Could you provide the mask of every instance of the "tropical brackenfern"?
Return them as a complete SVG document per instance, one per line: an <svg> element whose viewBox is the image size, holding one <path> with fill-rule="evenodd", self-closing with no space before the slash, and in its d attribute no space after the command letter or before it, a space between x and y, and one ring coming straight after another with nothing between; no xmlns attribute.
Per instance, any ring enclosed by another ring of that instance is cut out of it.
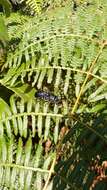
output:
<svg viewBox="0 0 107 190"><path fill-rule="evenodd" d="M101 153L101 149L106 146L106 119L103 115L107 109L107 42L106 38L107 34L106 22L107 16L107 3L103 0L99 2L97 1L90 1L79 6L74 11L74 5L68 3L63 7L58 7L53 10L48 11L38 16L33 17L22 16L19 14L11 14L10 18L6 19L10 41L6 62L2 67L2 74L0 79L1 89L6 89L10 100L5 100L5 95L2 91L1 96L0 105L2 109L0 113L1 165L1 185L15 189L35 189L39 190L44 189L61 189L89 188L93 180L91 169L91 161L99 154L102 162L106 158L106 154ZM59 104L44 100L35 96L35 93L41 91L58 96L61 100ZM90 156L87 159L86 150ZM68 132L67 136L63 139L64 135ZM96 149L90 149L91 145ZM57 168L53 168L57 162ZM6 172L6 179L3 178ZM102 115L100 117L100 111L102 111ZM72 184L69 182L72 178ZM15 17L15 23L13 23ZM97 146L97 140L99 143ZM66 173L67 177L64 176ZM104 143L102 142L104 138Z"/></svg>

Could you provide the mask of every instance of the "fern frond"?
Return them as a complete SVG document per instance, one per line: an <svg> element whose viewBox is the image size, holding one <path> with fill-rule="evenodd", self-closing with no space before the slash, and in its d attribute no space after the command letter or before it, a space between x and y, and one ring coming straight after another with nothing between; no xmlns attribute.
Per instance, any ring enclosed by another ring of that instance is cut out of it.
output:
<svg viewBox="0 0 107 190"><path fill-rule="evenodd" d="M55 152L50 152L50 153L47 158L47 155L43 156L43 148L44 150L42 143L40 142L37 144L32 145L32 140L30 137L26 142L25 144L22 139L22 138L15 140L12 135L11 139L9 139L5 137L0 135L0 161L1 159L0 168L0 186L3 187L10 187L16 189L20 188L21 189L33 189L42 190L44 185L44 182L46 182L49 171L49 167L53 160L55 156Z"/></svg>
<svg viewBox="0 0 107 190"><path fill-rule="evenodd" d="M26 6L28 6L32 12L39 14L41 13L42 8L43 0L21 0L21 2L19 3L25 2L26 4Z"/></svg>
<svg viewBox="0 0 107 190"><path fill-rule="evenodd" d="M12 42L13 39L14 45L17 45L17 41L19 40L19 43L21 39L23 34L25 31L25 27L23 26L27 25L25 24L29 22L29 24L31 19L26 15L21 15L21 14L17 12L18 13L11 13L10 17L9 17L5 20L8 30L9 40L10 38L11 45L10 47L13 45ZM12 48L12 50L16 49L16 46Z"/></svg>
<svg viewBox="0 0 107 190"><path fill-rule="evenodd" d="M52 10L37 17L29 18L15 15L17 28L12 27L14 14L7 22L9 35L11 40L10 44L18 38L17 46L10 49L7 58L6 62L2 68L2 74L0 78L1 89L5 88L10 90L13 95L9 95L10 98L7 104L4 100L6 98L1 95L4 99L0 98L0 186L15 189L47 190L58 189L89 189L91 185L94 176L91 166L93 159L100 158L99 161L106 160L107 156L106 152L107 136L107 121L105 113L107 112L107 70L106 66L107 54L107 29L106 25L107 19L107 4L106 0L99 1L95 0L88 3L78 4L76 11L70 5ZM55 101L51 102L50 97L55 100L55 98L61 99L59 104ZM56 167L54 173L54 165L58 163ZM55 1L56 4L63 1ZM29 0L28 3L34 3Z"/></svg>
<svg viewBox="0 0 107 190"><path fill-rule="evenodd" d="M33 104L33 100L29 100L29 102L24 102L23 98L21 101L19 101L15 100L15 98L13 95L10 99L10 108L8 112L8 113L4 111L1 115L0 126L0 128L2 136L4 136L5 131L7 135L10 139L13 133L17 136L19 133L21 137L27 138L27 137L30 133L32 137L35 137L36 133L40 139L43 135L44 142L45 141L49 138L53 138L53 140L56 144L57 143L60 130L60 123L62 119L63 115L60 112L60 110L58 106L56 104L53 108L53 110L52 111L49 107L49 103L48 102L43 104L43 102L39 102L37 99ZM54 135L51 134L54 133ZM2 99L1 102L2 104Z"/></svg>
<svg viewBox="0 0 107 190"><path fill-rule="evenodd" d="M106 49L107 49L105 36L105 30L103 30L106 20L106 12L105 7L103 12L100 12L99 5L96 9L90 5L84 11L84 7L79 9L78 12L71 16L71 10L69 6L65 8L59 8L51 13L47 13L47 15L41 15L40 17L32 19L31 23L26 24L25 31L23 31L23 37L16 51L9 54L6 62L5 67L14 67L15 71L10 75L12 69L11 68L7 74L6 78L4 77L2 81L6 86L8 85L12 87L19 79L22 83L29 82L33 88L35 85L38 89L42 89L45 83L50 84L55 95L59 88L59 94L68 99L70 96L73 101L70 105L70 110L76 100L76 99L84 93L86 94L88 101L88 91L90 86L92 93L99 87L99 81L101 81L100 86L103 82L107 85L106 76L106 70L105 66L106 54ZM105 95L102 90L101 94L102 98L98 98L98 100L105 99L106 95ZM88 75L89 79L86 84L84 82ZM95 61L94 67L90 70L91 66ZM84 83L82 91L80 91L81 86ZM95 15L92 14L93 8L95 12ZM83 103L85 101L83 96ZM84 108L84 103L82 105ZM103 72L104 67L105 71ZM74 81L74 84L71 82ZM102 47L104 43L104 47ZM9 78L7 77L9 74Z"/></svg>

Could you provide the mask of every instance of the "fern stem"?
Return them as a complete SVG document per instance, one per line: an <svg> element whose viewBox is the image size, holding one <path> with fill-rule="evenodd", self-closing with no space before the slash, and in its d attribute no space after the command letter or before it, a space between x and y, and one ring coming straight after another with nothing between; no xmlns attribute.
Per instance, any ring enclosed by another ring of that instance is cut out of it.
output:
<svg viewBox="0 0 107 190"><path fill-rule="evenodd" d="M0 163L0 167L7 167L21 169L26 170L30 170L35 172L39 172L44 173L42 172L46 173L49 173L50 171L49 170L45 170L40 168L36 168L32 167L19 165L15 164L4 163ZM53 172L53 171L52 170L52 172Z"/></svg>
<svg viewBox="0 0 107 190"><path fill-rule="evenodd" d="M84 74L94 76L92 77L96 78L101 81L107 84L107 80L104 79L94 74L89 71L85 71L78 69L66 67L54 66L48 66L44 67L39 67L31 69L25 69L26 72L30 72L36 70L49 69L56 69L69 70L76 72L78 72ZM21 72L23 72L22 70Z"/></svg>
<svg viewBox="0 0 107 190"><path fill-rule="evenodd" d="M4 121L12 120L14 118L25 116L33 115L36 116L40 115L43 116L47 116L56 117L60 118L58 117L63 117L63 115L62 114L58 114L46 113L37 113L33 112L27 113L28 112L24 113L26 112L22 113L15 114L9 117L5 117L7 118L1 120L1 122L6 122Z"/></svg>
<svg viewBox="0 0 107 190"><path fill-rule="evenodd" d="M21 52L25 52L24 51L32 46L37 45L35 44L39 44L44 41L48 41L55 38L60 38L58 37L62 38L66 37L70 38L68 37L74 38L78 38L93 42L94 43L99 44L100 42L96 40L84 35L74 34L57 34L55 35L41 39L29 44L28 46L22 49L20 49L22 50L18 52L13 55L13 58L17 56L15 55L20 55Z"/></svg>
<svg viewBox="0 0 107 190"><path fill-rule="evenodd" d="M87 75L82 86L76 101L73 108L71 112L71 114L75 114L74 113L77 107L82 94L83 94L83 91L87 81L90 75L90 73L91 73L94 66L97 62L97 61L99 58L102 52L102 51L104 48L106 44L104 43L103 43L96 57L91 64L91 66L88 72L87 71Z"/></svg>

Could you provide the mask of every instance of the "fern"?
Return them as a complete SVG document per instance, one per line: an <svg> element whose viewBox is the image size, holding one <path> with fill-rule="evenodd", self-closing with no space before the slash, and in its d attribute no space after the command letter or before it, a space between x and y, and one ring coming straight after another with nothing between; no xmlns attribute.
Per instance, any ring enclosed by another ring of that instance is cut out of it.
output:
<svg viewBox="0 0 107 190"><path fill-rule="evenodd" d="M26 2L26 6L30 7L31 11L35 13L40 14L41 13L43 0L32 0L34 1L28 0L21 0L21 2L19 3Z"/></svg>
<svg viewBox="0 0 107 190"><path fill-rule="evenodd" d="M49 10L56 7L61 7L65 5L65 4L69 4L69 1L66 2L66 0L56 0L58 1L54 0L31 0L33 1L29 0L20 0L20 4L24 3L26 4L25 11L25 12L29 12L27 13L31 12L30 13L30 15L34 15L35 14L40 15L43 11L44 10ZM30 8L30 11L29 10Z"/></svg>
<svg viewBox="0 0 107 190"><path fill-rule="evenodd" d="M11 4L9 1L10 0L1 0L0 5L2 5L3 9L4 13L5 11L6 16L9 16L11 11L11 7L12 9Z"/></svg>
<svg viewBox="0 0 107 190"><path fill-rule="evenodd" d="M43 107L43 102L40 103L39 101L34 102L34 105L33 103L30 99L28 103L27 103L22 100L23 101L18 101L12 96L10 99L10 109L8 109L8 113L6 112L1 113L0 129L3 136L5 132L10 139L13 133L17 136L19 133L21 137L28 138L26 137L30 134L34 138L37 132L38 137L40 138L44 137L43 138L45 142L48 138L54 138L52 139L56 144L58 140L58 138L59 124L63 116L59 111L61 110L58 110L58 106L56 105L53 110L50 110L49 105L48 103L45 103ZM2 99L1 100L1 104L3 104L5 106ZM5 127L5 131L4 132L4 127ZM54 135L51 134L54 132Z"/></svg>
<svg viewBox="0 0 107 190"><path fill-rule="evenodd" d="M58 128L59 120L62 116L60 115L62 114L52 113L47 114L47 106L45 105L44 109L44 113L39 111L41 107L39 101L35 106L30 102L26 103L26 107L23 100L19 102L16 97L12 96L10 99L10 108L1 98L0 105L2 107L2 111L0 114L0 158L1 162L0 167L1 172L0 179L0 185L6 187L10 187L16 189L21 188L21 189L25 188L29 189L30 188L34 189L35 187L39 190L43 189L44 184L47 180L49 171L49 168L51 163L55 157L56 151L54 145L54 151L47 154L46 146L44 146L44 142L45 142L50 138L53 142L57 143L58 137ZM49 129L48 126L50 126L51 118L56 117L56 124L55 129ZM54 136L50 134L49 130L55 131ZM45 116L45 126L42 122L42 118L44 121ZM46 154L43 157L43 151ZM5 174L5 178L3 181L4 176ZM26 109L26 111L23 110Z"/></svg>
<svg viewBox="0 0 107 190"><path fill-rule="evenodd" d="M9 139L1 136L0 139L0 161L1 159L0 168L0 181L1 187L10 187L16 189L20 188L21 189L25 188L26 189L34 189L34 188L39 190L43 189L43 185L45 181L46 182L49 171L48 168L55 156L55 154L51 152L50 153L49 155L44 157L42 156L43 152L43 147L41 142L39 142L38 146L37 144L33 147L32 143L32 139L30 137L26 142L25 144L22 139L22 138L17 139L17 141L12 137ZM1 179L5 178L4 179L4 180Z"/></svg>
<svg viewBox="0 0 107 190"><path fill-rule="evenodd" d="M6 61L2 68L2 74L0 78L1 90L5 87L10 94L8 102L4 101L4 97L0 99L0 130L0 157L1 163L0 168L1 172L0 179L1 186L10 187L14 189L35 189L39 190L56 189L89 189L95 176L91 170L91 164L98 154L101 162L106 159L106 153L101 151L106 145L106 118L103 114L107 112L107 69L106 65L107 43L106 39L107 35L106 25L107 13L107 2L104 0L99 1L95 0L88 3L79 3L74 11L73 2L71 7L68 0L65 7L58 7L52 10L30 18L19 14L13 14L6 20L11 44ZM61 98L61 104L47 102L34 95L40 91L50 93ZM15 27L11 25L16 19Z"/></svg>
<svg viewBox="0 0 107 190"><path fill-rule="evenodd" d="M5 67L9 67L15 67L17 74L13 73L11 77L10 75L11 69L10 68L9 75L10 76L12 80L9 79L8 83L13 86L19 77L23 84L26 78L29 83L31 83L32 87L36 85L38 89L42 89L44 81L46 81L48 85L53 83L53 90L56 94L58 87L62 96L66 96L67 98L71 95L69 89L72 84L72 80L76 81L75 82L75 89L73 90L72 97L74 97L74 102L75 102L80 93L80 87L85 79L85 75L87 78L87 84L84 84L82 91L88 95L88 90L89 86L92 90L93 95L94 94L93 89L97 89L100 88L99 83L96 87L96 82L101 81L105 83L104 88L106 85L106 66L105 61L106 57L102 55L106 55L106 42L103 43L102 41L105 37L105 29L102 33L102 40L100 36L100 32L102 31L103 25L105 23L104 18L106 18L106 9L101 13L99 7L95 10L91 6L85 10L84 7L80 8L76 14L71 18L71 14L69 6L68 7L62 8L48 14L43 18L43 15L39 18L35 20L35 18L30 21L30 27L28 22L25 27L25 31L23 31L23 38L19 44L17 49L15 53L10 53L6 63ZM107 92L103 93L103 85L101 88L101 97L99 97L92 101L102 100L106 98L106 93ZM89 76L96 79L88 80ZM104 64L105 74L102 72ZM91 14L94 10L95 15ZM91 99L87 97L89 102ZM99 15L103 13L102 17ZM88 24L86 29L86 23ZM97 39L95 35L98 35ZM5 81L5 78L2 80ZM101 43L98 42L101 41Z"/></svg>

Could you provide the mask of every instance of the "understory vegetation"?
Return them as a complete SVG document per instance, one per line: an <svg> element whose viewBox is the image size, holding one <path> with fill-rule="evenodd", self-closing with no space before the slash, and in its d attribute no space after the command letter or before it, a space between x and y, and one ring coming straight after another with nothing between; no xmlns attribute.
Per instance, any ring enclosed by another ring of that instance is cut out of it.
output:
<svg viewBox="0 0 107 190"><path fill-rule="evenodd" d="M107 177L106 173L107 167L107 1L105 0L25 0L1 0L0 3L0 189L31 190L107 190Z"/></svg>

